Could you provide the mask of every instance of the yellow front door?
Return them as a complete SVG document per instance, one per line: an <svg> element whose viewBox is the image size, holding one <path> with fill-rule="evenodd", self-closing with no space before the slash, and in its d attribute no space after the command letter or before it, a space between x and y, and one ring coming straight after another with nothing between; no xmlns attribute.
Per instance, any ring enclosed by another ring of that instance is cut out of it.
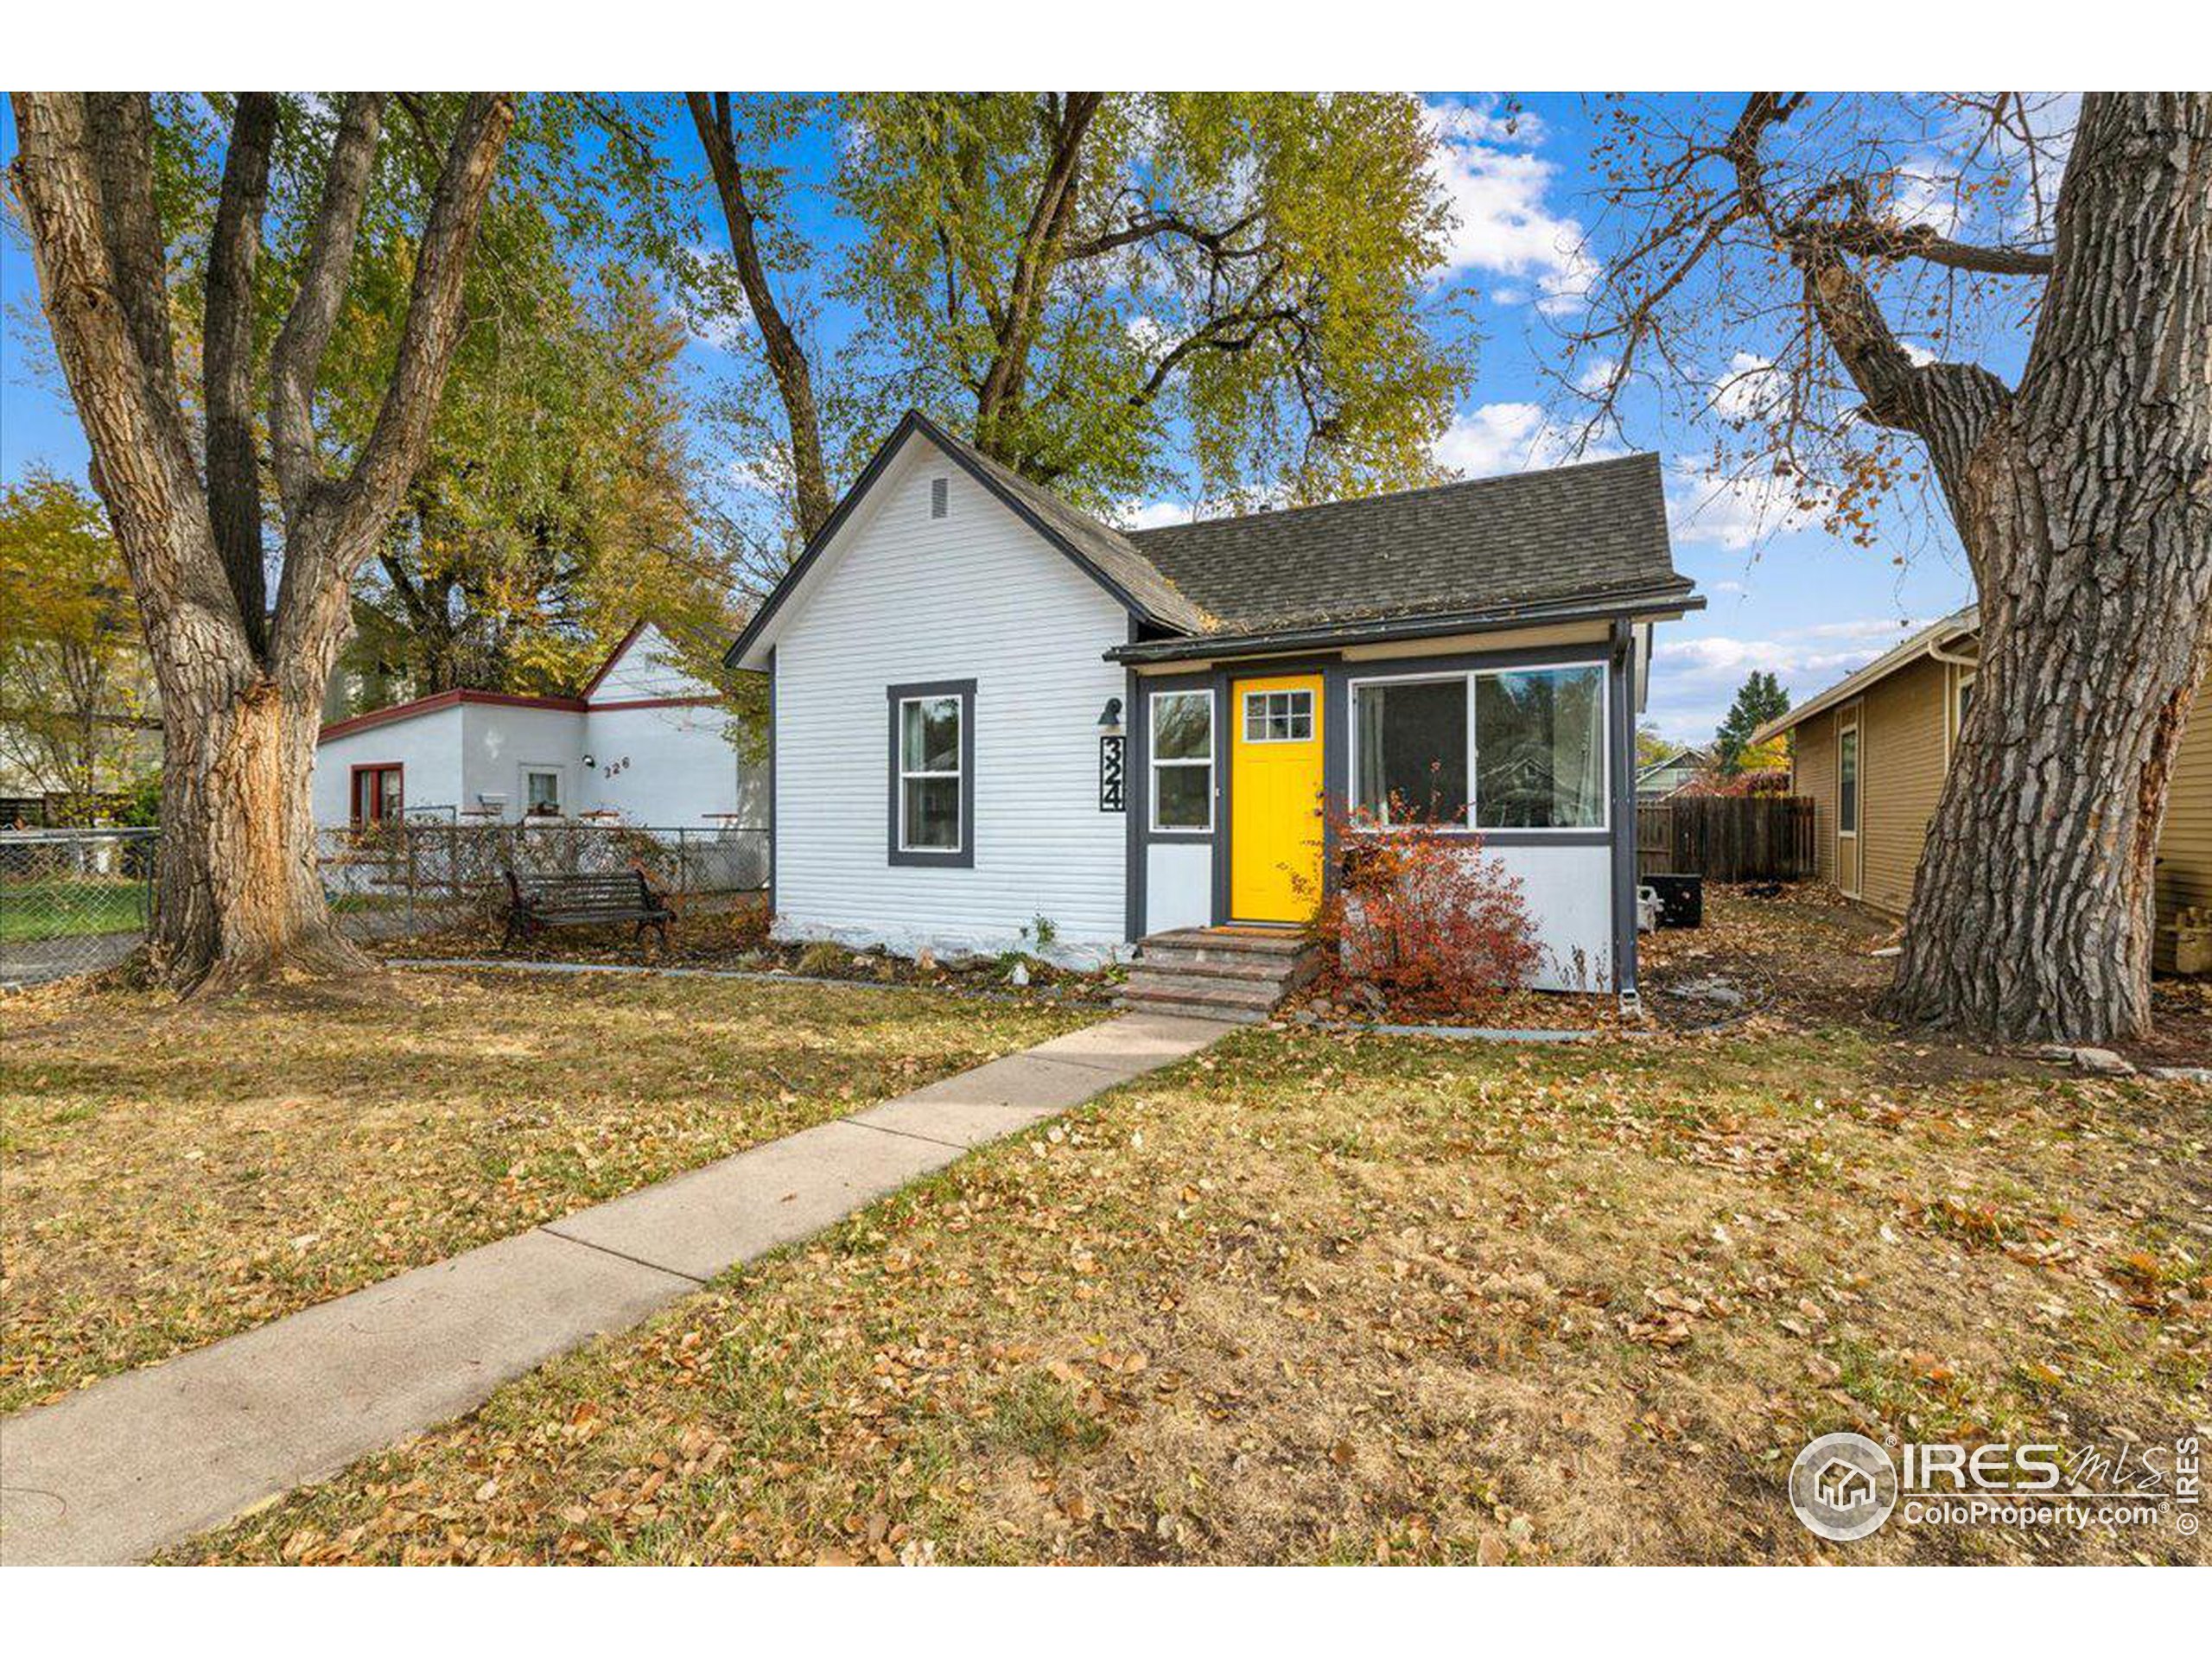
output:
<svg viewBox="0 0 2212 1659"><path fill-rule="evenodd" d="M1318 896L1323 847L1323 697L1320 675L1300 675L1238 681L1231 702L1231 849L1230 919L1241 921L1304 921L1311 916Z"/></svg>

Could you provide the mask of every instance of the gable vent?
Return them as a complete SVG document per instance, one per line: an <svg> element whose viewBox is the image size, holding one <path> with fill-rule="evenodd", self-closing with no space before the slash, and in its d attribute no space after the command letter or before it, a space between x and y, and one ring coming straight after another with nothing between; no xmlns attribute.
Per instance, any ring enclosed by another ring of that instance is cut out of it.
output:
<svg viewBox="0 0 2212 1659"><path fill-rule="evenodd" d="M949 480L943 476L931 480L931 516L932 519L942 519L947 518L949 507Z"/></svg>

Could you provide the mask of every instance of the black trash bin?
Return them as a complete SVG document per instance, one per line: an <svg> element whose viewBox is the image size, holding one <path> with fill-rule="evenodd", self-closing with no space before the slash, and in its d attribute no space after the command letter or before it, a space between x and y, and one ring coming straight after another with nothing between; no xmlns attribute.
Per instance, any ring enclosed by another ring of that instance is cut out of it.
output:
<svg viewBox="0 0 2212 1659"><path fill-rule="evenodd" d="M1693 874L1649 874L1642 878L1643 885L1651 887L1658 900L1658 925L1663 928L1696 928L1702 925L1702 876Z"/></svg>

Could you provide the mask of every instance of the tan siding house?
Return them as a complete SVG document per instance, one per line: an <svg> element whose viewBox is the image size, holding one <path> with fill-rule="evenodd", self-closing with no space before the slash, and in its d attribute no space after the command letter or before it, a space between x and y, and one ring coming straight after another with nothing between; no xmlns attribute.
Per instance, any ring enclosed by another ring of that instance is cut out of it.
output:
<svg viewBox="0 0 2212 1659"><path fill-rule="evenodd" d="M1936 810L1975 671L1977 614L1971 606L1924 631L1755 734L1760 742L1787 732L1792 741L1792 791L1814 799L1818 876L1842 892L1900 915L1909 904L1929 824ZM2159 847L2157 920L2163 930L2185 906L2212 906L2212 719L2200 705L2183 738ZM2171 966L2171 942L2162 935L2158 944L2158 965Z"/></svg>

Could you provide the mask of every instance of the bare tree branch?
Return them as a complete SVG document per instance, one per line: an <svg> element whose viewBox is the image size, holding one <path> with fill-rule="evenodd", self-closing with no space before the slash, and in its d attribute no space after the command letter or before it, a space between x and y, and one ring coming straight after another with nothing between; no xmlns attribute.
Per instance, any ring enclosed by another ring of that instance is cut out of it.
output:
<svg viewBox="0 0 2212 1659"><path fill-rule="evenodd" d="M728 93L688 92L685 99L712 171L740 280L750 312L761 334L766 356L785 407L796 476L798 527L802 539L810 538L827 520L833 507L823 458L819 415L808 360L772 292L759 247L756 217L746 191L736 146L731 103Z"/></svg>
<svg viewBox="0 0 2212 1659"><path fill-rule="evenodd" d="M260 655L267 645L259 468L251 408L254 361L254 279L267 196L277 102L271 93L240 93L226 153L207 270L203 379L206 406L207 489L210 518L250 645Z"/></svg>
<svg viewBox="0 0 2212 1659"><path fill-rule="evenodd" d="M306 537L289 551L278 597L276 646L281 657L314 661L335 649L346 619L347 588L352 575L398 506L428 446L430 426L461 329L461 299L467 260L515 111L510 94L471 93L459 120L425 224L395 366L373 429L351 474L336 493L324 533Z"/></svg>
<svg viewBox="0 0 2212 1659"><path fill-rule="evenodd" d="M176 403L177 384L167 304L165 245L152 192L152 113L146 93L86 93L85 105L94 167L99 178L103 223L118 300L154 394L169 406Z"/></svg>
<svg viewBox="0 0 2212 1659"><path fill-rule="evenodd" d="M271 353L270 434L273 464L288 524L296 524L308 511L313 489L322 480L311 410L315 381L343 301L380 129L385 93L363 92L346 96L297 294Z"/></svg>
<svg viewBox="0 0 2212 1659"><path fill-rule="evenodd" d="M119 302L85 99L81 94L22 92L12 95L19 142L12 174L29 229L44 305L70 394L93 449L95 480L132 570L133 588L149 626L165 626L181 613L200 612L206 620L198 635L210 652L226 649L226 636L243 653L235 599L218 565L201 558L192 521L204 522L205 504L175 404L164 404Z"/></svg>
<svg viewBox="0 0 2212 1659"><path fill-rule="evenodd" d="M1002 316L997 322L996 349L979 395L976 440L979 448L995 454L1001 415L1018 403L1046 276L1060 250L1074 209L1084 138L1103 98L1099 92L1072 92L1067 95L1052 133L1053 148L1018 250Z"/></svg>

